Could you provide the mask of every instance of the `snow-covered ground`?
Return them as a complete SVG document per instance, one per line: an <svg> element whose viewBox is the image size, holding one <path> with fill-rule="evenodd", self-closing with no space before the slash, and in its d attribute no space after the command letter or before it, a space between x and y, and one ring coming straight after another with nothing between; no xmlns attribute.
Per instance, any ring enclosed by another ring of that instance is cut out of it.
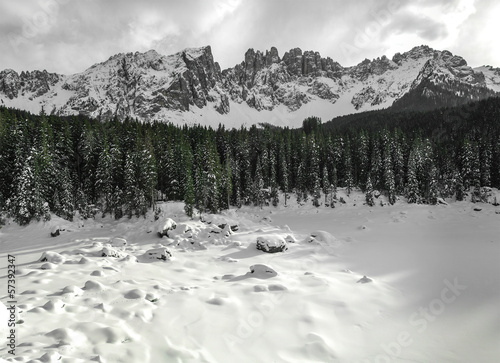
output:
<svg viewBox="0 0 500 363"><path fill-rule="evenodd" d="M10 355L6 340L6 316L2 315L0 357L10 362L343 362L500 362L500 207L464 202L433 206L398 203L394 206L364 207L362 194L354 193L335 208L305 206L299 207L290 200L289 207L245 208L189 220L184 214L182 203L164 203L160 218L102 219L68 222L56 218L24 227L9 224L0 228L0 300L7 306L7 255L15 256L17 269L16 284L17 316L15 356ZM256 248L258 237L263 244L288 246L285 252L267 253ZM171 228L162 239L157 235L167 224ZM50 237L56 225L61 229L59 237Z"/></svg>

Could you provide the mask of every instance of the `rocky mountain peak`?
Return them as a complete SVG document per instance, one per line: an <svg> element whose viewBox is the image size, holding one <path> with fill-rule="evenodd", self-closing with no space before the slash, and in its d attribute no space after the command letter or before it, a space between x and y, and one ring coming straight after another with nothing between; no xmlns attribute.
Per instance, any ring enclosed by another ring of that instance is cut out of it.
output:
<svg viewBox="0 0 500 363"><path fill-rule="evenodd" d="M302 119L313 113L326 118L359 111L389 107L402 98L406 98L400 105L406 107L432 97L437 106L439 100L450 95L469 100L487 97L500 90L500 70L490 67L470 68L464 59L447 51L438 51L426 46L415 47L407 52L395 54L392 59L382 56L371 60L366 59L355 66L345 68L328 57L324 58L316 51L293 48L280 56L276 46L264 51L248 49L239 65L222 71L213 56L211 46L188 48L174 54L165 56L155 51L116 54L105 61L97 64L80 73L67 76L41 71L23 72L19 74L12 70L0 71L0 104L15 107L24 107L33 112L39 112L42 106L48 112L63 115L83 114L94 117L123 119L130 116L143 120L182 121L188 117L198 123L207 120L228 120L218 117L230 113L234 105L239 116L249 114L258 115L258 122L264 122L261 115L272 115L276 111L280 120L300 114ZM268 121L273 122L275 116L266 116ZM406 97L410 93L418 96Z"/></svg>
<svg viewBox="0 0 500 363"><path fill-rule="evenodd" d="M428 46L426 45L420 45L422 46L417 46L411 49L410 51L402 53L397 53L393 56L392 61L398 65L401 65L405 61L412 60L410 59L416 60L433 57L436 51Z"/></svg>
<svg viewBox="0 0 500 363"><path fill-rule="evenodd" d="M379 76L383 74L389 70L398 68L398 64L391 60L389 60L385 55L372 60L366 59L364 60L357 65L350 68L349 73L353 76L361 80L366 80L370 76Z"/></svg>

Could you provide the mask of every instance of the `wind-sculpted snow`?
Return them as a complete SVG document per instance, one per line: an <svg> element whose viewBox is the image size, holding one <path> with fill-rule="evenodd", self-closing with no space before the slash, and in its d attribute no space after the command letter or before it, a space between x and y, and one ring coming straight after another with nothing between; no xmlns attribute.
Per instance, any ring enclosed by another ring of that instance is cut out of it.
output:
<svg viewBox="0 0 500 363"><path fill-rule="evenodd" d="M163 213L157 221L152 212L145 217L116 220L105 218L67 223L54 216L50 223L39 222L22 227L10 223L0 229L2 252L17 256L17 342L15 355L10 355L5 345L0 346L0 357L9 362L230 362L297 362L432 361L494 361L499 334L492 321L497 311L498 291L494 289L498 244L498 208L484 202L479 212L473 210L479 206L467 202L442 204L433 206L398 203L393 206L363 206L361 192L339 190L346 203L334 208L299 206L290 201L287 207L233 209L219 215L205 215L191 219L183 214L183 203L164 203ZM287 251L269 254L257 249L257 241L286 243ZM177 226L168 236L158 237L156 228L169 217ZM54 223L64 224L65 232L53 239L48 232Z"/></svg>

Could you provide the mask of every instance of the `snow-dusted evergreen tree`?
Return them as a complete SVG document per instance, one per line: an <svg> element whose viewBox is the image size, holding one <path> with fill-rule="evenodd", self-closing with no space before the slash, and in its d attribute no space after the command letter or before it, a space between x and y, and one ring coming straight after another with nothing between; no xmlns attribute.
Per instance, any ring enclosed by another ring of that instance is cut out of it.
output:
<svg viewBox="0 0 500 363"><path fill-rule="evenodd" d="M395 129L393 137L391 143L391 149L393 165L394 174L395 190L395 194L403 194L404 190L405 169L404 149L404 145L406 145L406 140L404 135L400 129Z"/></svg>
<svg viewBox="0 0 500 363"><path fill-rule="evenodd" d="M286 207L287 203L289 188L289 162L287 159L287 151L284 144L283 140L280 144L280 150L279 154L280 162L280 171L279 175L281 175L281 187L284 194L284 199L285 197L284 203Z"/></svg>
<svg viewBox="0 0 500 363"><path fill-rule="evenodd" d="M319 149L315 140L315 134L311 133L307 138L307 149L309 164L308 173L309 177L307 183L309 186L307 189L309 190L312 196L312 202L315 207L319 207L320 203L321 193L321 187L320 170Z"/></svg>
<svg viewBox="0 0 500 363"><path fill-rule="evenodd" d="M357 159L357 175L355 179L358 180L359 185L364 189L370 168L369 155L370 146L370 142L369 138L364 130L361 130L357 142L357 147L356 151Z"/></svg>
<svg viewBox="0 0 500 363"><path fill-rule="evenodd" d="M24 159L29 150L29 144L27 140L27 134L24 122L19 122L16 117L6 112L0 112L0 212L7 210L7 201L13 197L14 185L14 181L17 180L22 168Z"/></svg>
<svg viewBox="0 0 500 363"><path fill-rule="evenodd" d="M264 183L261 163L260 161L260 157L258 157L257 159L253 188L253 202L255 206L259 206L261 208L263 207L265 199L264 196Z"/></svg>
<svg viewBox="0 0 500 363"><path fill-rule="evenodd" d="M467 138L463 141L459 156L460 168L460 175L463 186L466 191L469 190L472 185L474 185L474 161L475 157L474 155L473 146L470 140Z"/></svg>
<svg viewBox="0 0 500 363"><path fill-rule="evenodd" d="M406 195L408 203L419 203L419 185L417 177L417 161L418 157L416 154L417 150L412 149L409 156L408 161L407 172Z"/></svg>
<svg viewBox="0 0 500 363"><path fill-rule="evenodd" d="M306 201L305 196L307 197L307 192L305 189L305 184L304 179L306 178L305 173L305 168L304 163L300 162L297 169L296 183L296 187L295 190L297 203L301 205L302 201Z"/></svg>
<svg viewBox="0 0 500 363"><path fill-rule="evenodd" d="M274 207L278 206L279 200L278 190L277 167L277 161L276 154L273 147L273 149L271 149L269 161L270 163L270 192L271 202Z"/></svg>
<svg viewBox="0 0 500 363"><path fill-rule="evenodd" d="M153 200L155 192L155 186L157 182L157 177L154 157L148 146L141 146L139 143L136 150L126 154L124 179L125 179L124 195L125 213L130 217L133 215L139 216L141 215L145 216L147 209L153 205Z"/></svg>
<svg viewBox="0 0 500 363"><path fill-rule="evenodd" d="M18 177L14 182L16 186L13 198L10 202L10 212L16 222L22 225L28 224L33 219L38 220L42 219L46 220L50 219L48 204L43 198L42 191L42 181L41 176L42 168L38 161L39 150L32 148L28 156L24 160L22 168Z"/></svg>
<svg viewBox="0 0 500 363"><path fill-rule="evenodd" d="M230 209L230 202L231 196L233 192L232 188L232 170L231 165L232 163L230 158L226 158L223 170L222 170L220 183L221 183L220 189L221 195L220 197L221 209Z"/></svg>
<svg viewBox="0 0 500 363"><path fill-rule="evenodd" d="M58 171L57 176L57 187L56 192L54 196L54 203L53 212L60 217L72 221L75 209L74 196L73 196L71 179L69 169L68 167L64 167Z"/></svg>
<svg viewBox="0 0 500 363"><path fill-rule="evenodd" d="M113 171L112 160L109 150L109 146L105 143L98 162L96 173L96 189L101 200L102 210L104 216L108 213L112 213L114 209L113 202L113 198L114 180L112 172Z"/></svg>
<svg viewBox="0 0 500 363"><path fill-rule="evenodd" d="M373 187L377 189L384 189L381 188L383 184L382 179L384 168L382 160L381 152L380 137L374 137L372 141L370 164L371 169L370 171L370 175Z"/></svg>
<svg viewBox="0 0 500 363"><path fill-rule="evenodd" d="M491 138L488 136L484 137L480 145L480 184L483 186L491 186L491 178L492 156L492 148L493 150Z"/></svg>
<svg viewBox="0 0 500 363"><path fill-rule="evenodd" d="M324 195L325 201L324 200L326 206L327 202L328 195L330 191L330 184L327 166L326 165L323 167L322 180L322 191Z"/></svg>
<svg viewBox="0 0 500 363"><path fill-rule="evenodd" d="M195 200L194 185L191 168L190 165L186 170L186 182L184 194L184 204L185 202L184 210L186 214L187 215L191 218L193 217L194 213Z"/></svg>
<svg viewBox="0 0 500 363"><path fill-rule="evenodd" d="M393 164L392 160L391 155L390 145L388 144L385 148L383 162L383 166L384 176L383 174L384 187L383 189L387 191L388 200L391 205L396 202L395 180L394 179Z"/></svg>
<svg viewBox="0 0 500 363"><path fill-rule="evenodd" d="M145 203L145 199L140 190L138 185L139 183L138 157L137 152L128 152L126 156L124 176L124 196L123 196L125 215L126 213L130 219L134 214L139 215L140 213L140 205L143 205Z"/></svg>
<svg viewBox="0 0 500 363"><path fill-rule="evenodd" d="M335 204L337 197L337 171L335 166L333 166L331 179L331 183L329 189L329 204L331 208L335 208Z"/></svg>
<svg viewBox="0 0 500 363"><path fill-rule="evenodd" d="M222 172L218 154L215 146L211 140L205 139L197 147L196 153L195 184L195 197L197 201L197 209L203 212L217 213L220 208L220 198L221 176Z"/></svg>
<svg viewBox="0 0 500 363"><path fill-rule="evenodd" d="M375 203L374 200L373 186L371 180L370 173L367 177L365 191L365 200L367 205L371 207L372 205L373 207Z"/></svg>
<svg viewBox="0 0 500 363"><path fill-rule="evenodd" d="M439 196L438 179L438 173L437 168L433 165L431 165L428 174L429 175L428 180L427 199L427 203L434 205L437 204L438 196Z"/></svg>
<svg viewBox="0 0 500 363"><path fill-rule="evenodd" d="M425 139L416 145L418 155L419 155L420 164L418 169L420 188L420 195L425 203L433 204L437 204L437 198L439 193L438 188L438 180L439 176L438 171L434 162L434 156L432 144L429 139Z"/></svg>
<svg viewBox="0 0 500 363"><path fill-rule="evenodd" d="M457 201L461 201L465 200L466 194L466 193L462 180L461 174L457 172L455 172L455 182L454 186L455 190L455 197Z"/></svg>
<svg viewBox="0 0 500 363"><path fill-rule="evenodd" d="M241 136L242 138L237 147L240 166L241 175L241 198L245 204L250 204L253 194L253 183L251 161L250 156L249 145L247 140Z"/></svg>
<svg viewBox="0 0 500 363"><path fill-rule="evenodd" d="M347 140L345 145L344 154L344 165L345 175L344 184L346 188L346 192L349 196L354 186L352 172L352 165L351 152L350 143L348 139Z"/></svg>

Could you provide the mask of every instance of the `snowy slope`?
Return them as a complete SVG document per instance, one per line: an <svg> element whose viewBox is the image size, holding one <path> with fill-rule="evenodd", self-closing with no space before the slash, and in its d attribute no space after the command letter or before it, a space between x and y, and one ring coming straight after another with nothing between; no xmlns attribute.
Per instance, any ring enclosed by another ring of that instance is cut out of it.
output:
<svg viewBox="0 0 500 363"><path fill-rule="evenodd" d="M16 257L17 341L15 356L10 355L5 344L0 344L0 357L10 362L234 362L392 362L496 362L499 358L500 288L498 211L490 204L480 205L482 211L473 211L479 205L464 202L433 206L398 203L392 206L370 208L362 205L363 195L355 191L349 198L342 189L339 193L347 202L334 209L308 206L298 207L291 202L287 208L244 208L193 220L186 218L179 202L162 205L164 213L157 222L153 217L116 221L109 219L68 222L57 219L22 227L11 224L0 229L0 259L5 262L7 253ZM270 254L255 249L257 239L286 241L288 248L285 252ZM169 232L169 238L156 236L158 225L167 217L177 221L177 228ZM170 260L158 260L158 251L167 248L173 254ZM63 229L60 236L53 238L48 234L56 225ZM7 305L5 291L0 294L0 301ZM228 226L239 226L233 233Z"/></svg>
<svg viewBox="0 0 500 363"><path fill-rule="evenodd" d="M490 66L484 66L480 67L474 68L474 70L483 74L484 74L486 85L491 89L497 92L500 92L500 69L498 68L494 68Z"/></svg>

